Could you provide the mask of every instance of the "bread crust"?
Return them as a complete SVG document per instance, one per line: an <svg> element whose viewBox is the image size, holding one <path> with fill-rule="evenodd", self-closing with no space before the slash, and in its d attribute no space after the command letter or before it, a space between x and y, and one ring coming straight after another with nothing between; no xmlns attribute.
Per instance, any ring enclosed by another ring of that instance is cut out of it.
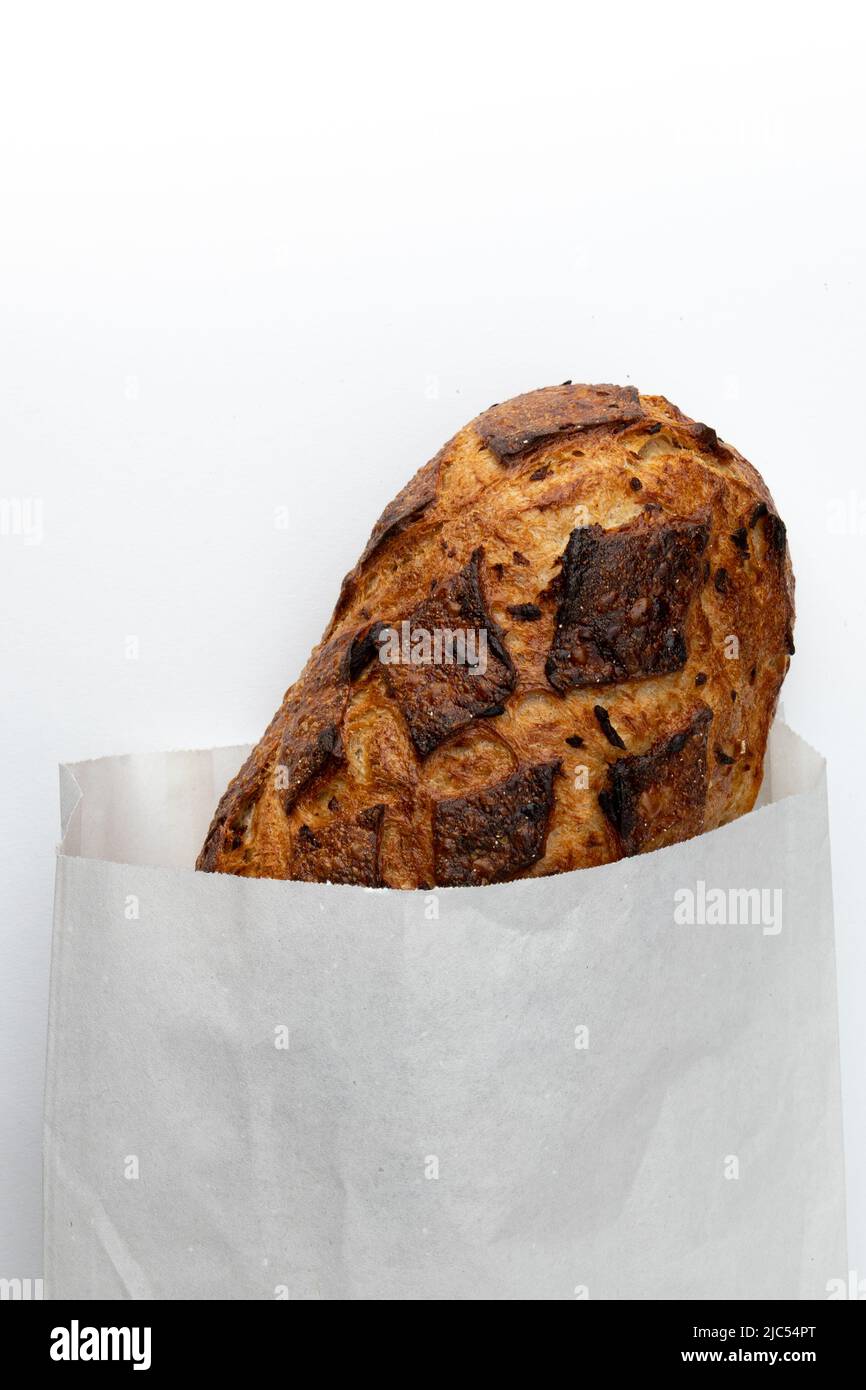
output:
<svg viewBox="0 0 866 1390"><path fill-rule="evenodd" d="M244 875L408 888L487 883L587 867L670 844L728 822L752 808L761 782L767 735L793 647L794 584L784 524L760 475L734 448L660 396L641 396L634 388L563 383L491 407L457 434L386 506L355 568L346 577L324 637L218 806L196 867ZM438 659L437 632L484 634L484 665Z"/></svg>

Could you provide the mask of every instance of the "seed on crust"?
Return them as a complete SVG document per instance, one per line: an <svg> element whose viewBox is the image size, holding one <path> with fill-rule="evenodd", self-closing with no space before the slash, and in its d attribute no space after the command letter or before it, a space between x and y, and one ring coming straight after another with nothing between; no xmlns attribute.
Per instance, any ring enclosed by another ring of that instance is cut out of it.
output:
<svg viewBox="0 0 866 1390"><path fill-rule="evenodd" d="M596 704L592 709L601 730L610 744L615 747L625 750L627 746L613 725L608 710L600 704Z"/></svg>
<svg viewBox="0 0 866 1390"><path fill-rule="evenodd" d="M508 605L506 610L510 617L517 621L526 622L531 622L538 621L542 615L542 611L536 604L528 603Z"/></svg>
<svg viewBox="0 0 866 1390"><path fill-rule="evenodd" d="M550 762L522 766L504 780L477 792L436 802L433 813L434 881L445 886L467 886L487 884L512 877L534 864L543 856L548 823L554 799L553 782L562 765L558 759Z"/></svg>

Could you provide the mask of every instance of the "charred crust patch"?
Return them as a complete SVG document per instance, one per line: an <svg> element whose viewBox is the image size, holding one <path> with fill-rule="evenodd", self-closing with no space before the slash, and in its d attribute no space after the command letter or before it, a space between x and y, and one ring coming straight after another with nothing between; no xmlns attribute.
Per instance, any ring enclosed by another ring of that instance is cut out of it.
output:
<svg viewBox="0 0 866 1390"><path fill-rule="evenodd" d="M380 804L367 808L354 818L336 818L323 827L312 831L308 825L301 825L296 839L291 877L301 881L380 886L379 859L381 829L385 806Z"/></svg>
<svg viewBox="0 0 866 1390"><path fill-rule="evenodd" d="M778 556L784 556L786 548L786 540L787 532L785 524L777 514L767 513L764 525L766 540L771 551Z"/></svg>
<svg viewBox="0 0 866 1390"><path fill-rule="evenodd" d="M502 464L510 465L553 439L571 436L599 427L618 428L633 424L643 419L644 413L636 388L608 385L564 385L545 388L516 397L485 412L476 423L482 440Z"/></svg>
<svg viewBox="0 0 866 1390"><path fill-rule="evenodd" d="M740 526L731 534L730 538L735 547L743 554L747 554L749 549L748 540L748 535L745 526Z"/></svg>
<svg viewBox="0 0 866 1390"><path fill-rule="evenodd" d="M383 622L375 622L352 633L340 634L321 647L311 660L302 678L287 696L284 725L276 760L284 809L288 813L305 787L333 761L343 760L343 750L340 730L348 702L351 683L358 678L377 653L381 634L386 626Z"/></svg>
<svg viewBox="0 0 866 1390"><path fill-rule="evenodd" d="M324 645L312 658L302 678L287 696L283 731L276 759L279 783L284 808L288 813L304 788L331 762L342 760L343 754L340 730L349 695L354 650L359 639L358 634L341 634ZM362 633L362 648L366 639Z"/></svg>
<svg viewBox="0 0 866 1390"><path fill-rule="evenodd" d="M731 766L735 763L736 759L724 751L719 745L714 746L714 755L717 762L723 766Z"/></svg>
<svg viewBox="0 0 866 1390"><path fill-rule="evenodd" d="M714 579L714 586L717 592L725 595L728 591L728 574L724 567L720 567L716 572Z"/></svg>
<svg viewBox="0 0 866 1390"><path fill-rule="evenodd" d="M700 450L718 455L720 451L720 442L716 432L712 427L700 422L694 422L687 426L686 431L696 447Z"/></svg>
<svg viewBox="0 0 866 1390"><path fill-rule="evenodd" d="M696 835L702 831L707 789L707 754L708 728L713 716L710 707L702 706L684 728L652 746L646 753L619 758L608 768L608 786L599 795L599 804L616 834L625 855L640 853Z"/></svg>
<svg viewBox="0 0 866 1390"><path fill-rule="evenodd" d="M386 625L381 622L375 622L355 635L348 650L348 679L352 681L356 680L378 652L379 648L378 640Z"/></svg>
<svg viewBox="0 0 866 1390"><path fill-rule="evenodd" d="M613 725L608 710L603 706L597 703L593 708L593 712L601 730L608 742L613 746L624 750L627 746Z"/></svg>
<svg viewBox="0 0 866 1390"><path fill-rule="evenodd" d="M554 799L553 782L560 769L560 760L522 766L501 782L464 796L440 800L434 804L433 819L434 874L436 883L446 886L470 886L487 884L512 877L528 868L543 856L548 824Z"/></svg>
<svg viewBox="0 0 866 1390"><path fill-rule="evenodd" d="M584 740L582 736L578 735L573 735L566 737L565 741L568 746L575 748L580 748L584 746Z"/></svg>
<svg viewBox="0 0 866 1390"><path fill-rule="evenodd" d="M516 686L516 671L499 629L487 611L480 573L482 551L479 547L460 571L436 586L435 590L413 611L408 620L410 641L418 634L461 630L475 633L480 652L480 633L486 633L486 670L452 662L416 664L384 663L386 684L400 706L416 751L423 757L473 719L503 713L503 701Z"/></svg>
<svg viewBox="0 0 866 1390"><path fill-rule="evenodd" d="M561 692L580 686L596 686L673 672L683 666L687 656L684 628L691 602L704 577L701 559L709 538L709 526L703 518L667 519L660 523L644 516L616 530L604 531L598 524L573 530L562 559L558 586L560 598L554 636L545 667L550 684Z"/></svg>
<svg viewBox="0 0 866 1390"><path fill-rule="evenodd" d="M279 764L284 770L284 809L288 812L306 786L332 760L342 760L343 752L338 723L330 723L317 728L317 721L314 714L305 724L305 719L291 720L292 728L288 730L280 751Z"/></svg>

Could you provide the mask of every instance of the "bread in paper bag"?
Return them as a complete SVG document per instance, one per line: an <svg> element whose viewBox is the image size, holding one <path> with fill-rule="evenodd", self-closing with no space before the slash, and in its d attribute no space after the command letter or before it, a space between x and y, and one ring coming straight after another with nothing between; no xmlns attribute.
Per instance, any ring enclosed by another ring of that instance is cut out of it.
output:
<svg viewBox="0 0 866 1390"><path fill-rule="evenodd" d="M347 575L322 640L217 807L196 867L240 875L404 888L477 885L586 867L665 846L721 825L751 809L760 786L768 731L793 646L793 580L784 527L761 476L735 449L661 397L639 395L634 387L575 385L569 382L496 404L461 430L385 508L355 568Z"/></svg>

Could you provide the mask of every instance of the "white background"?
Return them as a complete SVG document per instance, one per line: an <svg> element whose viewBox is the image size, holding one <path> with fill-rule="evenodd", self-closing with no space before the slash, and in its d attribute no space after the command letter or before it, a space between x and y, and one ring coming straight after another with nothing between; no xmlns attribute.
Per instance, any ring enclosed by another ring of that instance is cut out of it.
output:
<svg viewBox="0 0 866 1390"><path fill-rule="evenodd" d="M787 720L829 758L853 1267L866 1277L866 1012L862 1004L866 942L862 901L866 492L861 407L864 326L862 26L852 5L660 4L227 5L30 4L5 11L0 46L0 498L42 508L42 536L22 534L11 509L0 540L3 663L0 1008L0 1276L41 1274L40 1131L58 762L117 752L255 740L327 619L338 587L385 502L457 427L496 399L564 379L628 383L663 394L734 442L763 471L787 523L798 582L797 654L783 694ZM278 508L291 509L288 530L275 525Z"/></svg>

